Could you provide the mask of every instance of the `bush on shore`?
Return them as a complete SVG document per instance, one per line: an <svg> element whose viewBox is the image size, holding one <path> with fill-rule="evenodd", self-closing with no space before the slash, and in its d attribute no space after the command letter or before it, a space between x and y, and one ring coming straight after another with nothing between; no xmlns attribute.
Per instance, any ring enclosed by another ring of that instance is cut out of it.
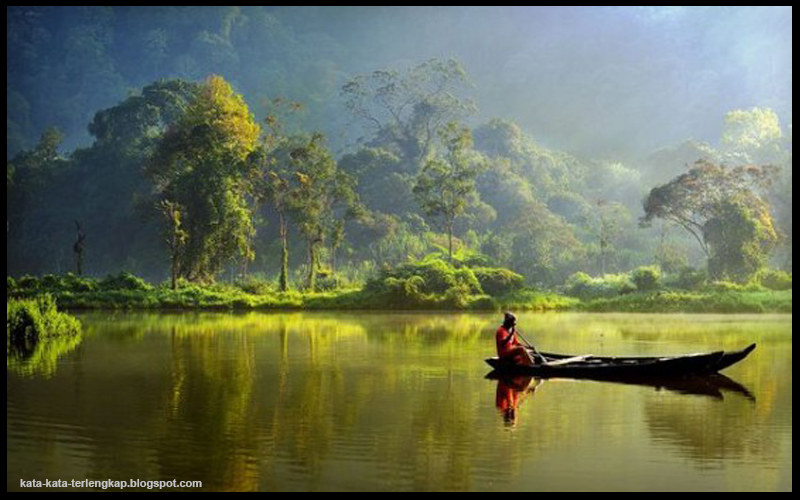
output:
<svg viewBox="0 0 800 500"><path fill-rule="evenodd" d="M32 299L7 300L7 344L18 345L16 344L34 342L40 339L61 336L74 336L79 334L81 330L80 322L75 318L67 314L58 311L54 298L49 293Z"/></svg>

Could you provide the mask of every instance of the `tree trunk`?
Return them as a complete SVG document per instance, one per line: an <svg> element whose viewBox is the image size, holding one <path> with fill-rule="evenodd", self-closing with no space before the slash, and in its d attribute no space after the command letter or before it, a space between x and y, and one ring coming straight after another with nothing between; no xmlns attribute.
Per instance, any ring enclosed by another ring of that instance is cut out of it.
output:
<svg viewBox="0 0 800 500"><path fill-rule="evenodd" d="M308 266L309 266L307 278L307 286L308 290L313 292L315 290L316 280L316 242L315 238L310 238L308 241L308 253L309 259Z"/></svg>
<svg viewBox="0 0 800 500"><path fill-rule="evenodd" d="M173 250L171 261L171 288L173 291L177 290L177 254L176 250Z"/></svg>
<svg viewBox="0 0 800 500"><path fill-rule="evenodd" d="M283 212L279 212L279 232L281 243L281 271L279 281L280 292L284 292L288 291L288 245L286 221Z"/></svg>
<svg viewBox="0 0 800 500"><path fill-rule="evenodd" d="M83 272L84 259L85 241L86 237L79 222L75 220L76 232L76 240L73 249L75 256L77 276L82 276Z"/></svg>
<svg viewBox="0 0 800 500"><path fill-rule="evenodd" d="M450 219L447 224L448 238L448 250L450 263L453 264L453 233L454 219Z"/></svg>

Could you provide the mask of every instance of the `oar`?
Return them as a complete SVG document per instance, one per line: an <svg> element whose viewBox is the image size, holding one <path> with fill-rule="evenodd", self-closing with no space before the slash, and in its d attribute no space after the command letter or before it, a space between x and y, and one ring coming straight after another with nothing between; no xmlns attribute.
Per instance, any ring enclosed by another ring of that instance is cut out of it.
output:
<svg viewBox="0 0 800 500"><path fill-rule="evenodd" d="M515 329L517 335L526 345L529 349L533 351L534 354L538 360L542 364L548 364L546 360L538 351L522 334L518 329Z"/></svg>

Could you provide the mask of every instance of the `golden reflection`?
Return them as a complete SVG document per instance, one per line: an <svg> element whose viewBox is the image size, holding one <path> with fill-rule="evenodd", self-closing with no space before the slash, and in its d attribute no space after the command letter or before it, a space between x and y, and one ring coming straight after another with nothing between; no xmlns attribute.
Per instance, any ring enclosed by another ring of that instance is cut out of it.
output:
<svg viewBox="0 0 800 500"><path fill-rule="evenodd" d="M729 385L701 389L707 397L686 397L694 388L658 386L630 386L594 382L518 380L497 383L482 380L489 368L481 361L494 352L493 333L500 318L492 314L361 313L213 314L97 314L81 318L87 326L81 356L68 369L59 369L47 387L22 385L9 378L9 406L21 412L38 401L48 402L37 414L60 425L46 440L56 440L67 429L77 429L80 452L92 477L140 477L203 481L206 488L216 490L357 489L467 490L486 487L486 476L495 484L522 486L538 465L585 455L619 443L628 443L641 453L663 447L690 460L684 465L697 468L707 461L725 459L774 462L787 454L782 437L791 432L791 321L784 319L717 321L679 316L635 318L606 315L522 315L520 322L531 340L548 351L636 354L708 350L759 342L758 350L730 374L748 388ZM10 424L17 433L42 431L23 420ZM705 325L710 333L701 333L697 324ZM538 485L545 486L548 478L538 477Z"/></svg>

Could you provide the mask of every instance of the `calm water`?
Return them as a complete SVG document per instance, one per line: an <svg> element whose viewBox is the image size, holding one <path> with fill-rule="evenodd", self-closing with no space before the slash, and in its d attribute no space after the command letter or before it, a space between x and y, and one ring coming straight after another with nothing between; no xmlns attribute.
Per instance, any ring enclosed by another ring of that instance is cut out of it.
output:
<svg viewBox="0 0 800 500"><path fill-rule="evenodd" d="M193 314L177 315L92 313L81 316L85 333L79 342L42 345L26 360L7 358L7 490L20 490L20 479L200 480L211 490L701 490L792 490L792 353L791 316L736 316L520 314L520 327L541 349L573 353L636 355L669 354L740 348L757 341L759 347L747 360L724 371L735 383L680 391L596 382L519 380L504 386L483 377L489 372L482 359L493 354L493 333L500 315L470 314ZM515 399L519 399L515 412L499 410Z"/></svg>

